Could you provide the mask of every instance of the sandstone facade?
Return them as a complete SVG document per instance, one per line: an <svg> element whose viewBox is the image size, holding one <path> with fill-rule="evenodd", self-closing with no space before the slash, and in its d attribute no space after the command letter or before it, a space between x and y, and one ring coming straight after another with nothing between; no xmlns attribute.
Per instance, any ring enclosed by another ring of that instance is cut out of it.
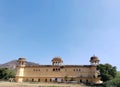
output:
<svg viewBox="0 0 120 87"><path fill-rule="evenodd" d="M47 65L31 66L26 66L26 59L24 58L19 58L18 61L17 71L15 80L18 82L35 82L33 81L38 82L69 82L74 81L78 83L99 83L100 81L100 76L99 78L100 73L99 72L96 68L99 63L99 59L96 57L91 57L90 62L92 63L89 65L62 65L63 61L61 58L57 57L56 57L52 59L52 63L51 65Z"/></svg>

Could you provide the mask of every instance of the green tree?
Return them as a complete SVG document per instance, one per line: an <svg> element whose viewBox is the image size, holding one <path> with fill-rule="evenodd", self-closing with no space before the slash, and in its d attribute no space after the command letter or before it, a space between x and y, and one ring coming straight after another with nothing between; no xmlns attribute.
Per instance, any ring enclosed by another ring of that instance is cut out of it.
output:
<svg viewBox="0 0 120 87"><path fill-rule="evenodd" d="M100 70L101 78L101 80L105 82L106 81L110 80L116 77L117 73L116 67L109 64L99 64L97 67L98 70Z"/></svg>
<svg viewBox="0 0 120 87"><path fill-rule="evenodd" d="M103 84L103 87L120 87L120 74L118 72L116 78L113 79L108 81Z"/></svg>
<svg viewBox="0 0 120 87"><path fill-rule="evenodd" d="M8 80L10 78L14 78L15 76L15 70L10 70L7 68L0 68L0 79Z"/></svg>

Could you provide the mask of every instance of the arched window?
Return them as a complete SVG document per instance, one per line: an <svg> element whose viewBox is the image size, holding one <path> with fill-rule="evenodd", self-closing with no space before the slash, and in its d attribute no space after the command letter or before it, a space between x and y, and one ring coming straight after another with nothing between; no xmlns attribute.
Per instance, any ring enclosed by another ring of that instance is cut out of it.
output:
<svg viewBox="0 0 120 87"><path fill-rule="evenodd" d="M52 70L55 71L55 69Z"/></svg>
<svg viewBox="0 0 120 87"><path fill-rule="evenodd" d="M78 71L78 69L75 70Z"/></svg>
<svg viewBox="0 0 120 87"><path fill-rule="evenodd" d="M76 69L72 70L75 71L75 70Z"/></svg>

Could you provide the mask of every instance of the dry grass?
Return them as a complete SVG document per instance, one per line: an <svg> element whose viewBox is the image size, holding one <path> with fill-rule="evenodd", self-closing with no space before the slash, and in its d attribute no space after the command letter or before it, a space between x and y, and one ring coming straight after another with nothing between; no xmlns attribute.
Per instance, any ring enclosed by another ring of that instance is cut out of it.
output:
<svg viewBox="0 0 120 87"><path fill-rule="evenodd" d="M59 83L61 84L55 83L23 83L9 82L0 82L0 87L86 87L88 86L83 86L79 84L69 84Z"/></svg>

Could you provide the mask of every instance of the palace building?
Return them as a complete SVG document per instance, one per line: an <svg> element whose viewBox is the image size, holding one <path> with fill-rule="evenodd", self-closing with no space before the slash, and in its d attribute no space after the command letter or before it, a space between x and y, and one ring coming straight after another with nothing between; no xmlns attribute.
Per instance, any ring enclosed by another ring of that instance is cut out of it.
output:
<svg viewBox="0 0 120 87"><path fill-rule="evenodd" d="M100 79L100 74L99 70L96 69L98 64L100 60L96 56L92 56L90 59L90 65L63 65L63 60L61 58L57 57L56 57L51 60L52 64L50 65L33 65L35 66L26 65L26 59L24 58L19 58L18 60L18 64L17 69L16 76L15 78L16 82L65 82L76 81L78 83L91 83L95 84L103 82Z"/></svg>

